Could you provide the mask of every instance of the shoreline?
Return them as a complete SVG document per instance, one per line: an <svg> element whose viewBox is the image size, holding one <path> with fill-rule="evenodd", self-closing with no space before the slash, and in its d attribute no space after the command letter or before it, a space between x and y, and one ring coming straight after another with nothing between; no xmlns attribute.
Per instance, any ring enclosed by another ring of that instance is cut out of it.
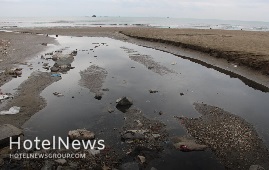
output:
<svg viewBox="0 0 269 170"><path fill-rule="evenodd" d="M152 48L173 54L184 59L187 59L202 65L207 66L216 70L224 73L233 77L238 78L245 82L250 80L252 83L247 84L256 84L252 82L256 82L262 86L269 88L269 53L266 47L269 46L269 40L261 40L262 41L267 41L260 44L251 44L252 48L247 51L251 51L254 53L237 53L236 51L243 48L253 37L255 42L264 34L265 39L269 34L268 32L231 31L223 30L213 30L179 29L177 31L190 32L189 37L194 37L197 35L205 34L201 41L205 43L209 41L209 45L206 50L202 47L195 50L189 47L196 47L195 41L198 37L186 41L191 45L181 46L179 40L167 41L168 37L165 36L165 31L173 35L173 32L177 30L173 29L136 28L138 27L130 28L107 27L81 28L82 27L74 28L55 28L45 28L23 29L13 29L19 32L30 34L47 34L51 35L74 36L105 37L124 41L147 47ZM222 39L218 40L215 37L212 41L212 37L208 39L206 32L211 31L216 32L216 36L227 38L231 38L235 34L240 33L237 38L237 42L235 42L229 46L229 43ZM216 55L216 51L212 50L214 43L221 43L224 41L225 43L223 50L224 57ZM155 31L158 30L156 34L162 31L164 32L159 34L159 39L147 38L154 35L148 34L152 31ZM244 44L237 47L231 45L241 42L240 36L243 42L247 34L251 34ZM255 67L248 65L249 60ZM225 48L232 48L229 53ZM237 56L240 55L246 55L242 58ZM266 49L261 53L260 49ZM229 56L228 59L224 56ZM252 58L256 56L258 58Z"/></svg>

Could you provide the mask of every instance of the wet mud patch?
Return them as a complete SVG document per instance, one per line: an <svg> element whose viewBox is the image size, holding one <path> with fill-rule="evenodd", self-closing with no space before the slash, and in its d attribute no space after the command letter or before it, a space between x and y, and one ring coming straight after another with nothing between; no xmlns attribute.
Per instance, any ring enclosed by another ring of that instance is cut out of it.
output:
<svg viewBox="0 0 269 170"><path fill-rule="evenodd" d="M54 82L55 82L61 79L62 78L56 77L51 77L51 74L46 72L33 72L30 77L19 86L19 88L18 93L14 95L14 98L7 103L1 110L8 110L10 107L17 106L21 108L19 113L15 115L9 115L1 116L0 123L0 124L4 124L9 123L19 127L25 122L34 114L38 111L42 109L46 106L46 102L44 98L40 96L40 93L48 86Z"/></svg>
<svg viewBox="0 0 269 170"><path fill-rule="evenodd" d="M174 71L162 65L154 60L153 57L149 56L150 55L145 55L141 54L134 50L126 47L121 47L124 51L128 53L130 59L139 63L145 66L150 70L160 75L163 75L171 73L175 73Z"/></svg>
<svg viewBox="0 0 269 170"><path fill-rule="evenodd" d="M85 70L80 72L81 78L79 82L80 85L89 89L90 89L90 92L94 93L96 99L101 99L103 94L102 89L102 88L104 81L105 80L108 73L107 72L105 69L96 65L92 65Z"/></svg>
<svg viewBox="0 0 269 170"><path fill-rule="evenodd" d="M198 118L194 118L178 117L178 118L192 136L194 137L200 142L210 147L227 169L248 169L252 165L260 165L267 169L269 166L268 159L269 161L269 154L268 150L261 139L259 137L257 133L251 125L241 118L223 110L217 107L212 106L204 104L194 103L196 110L203 115Z"/></svg>

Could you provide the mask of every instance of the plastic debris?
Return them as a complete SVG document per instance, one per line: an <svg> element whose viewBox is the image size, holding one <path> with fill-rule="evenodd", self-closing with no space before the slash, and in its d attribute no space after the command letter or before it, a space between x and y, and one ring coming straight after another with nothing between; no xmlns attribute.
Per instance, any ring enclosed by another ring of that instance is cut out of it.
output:
<svg viewBox="0 0 269 170"><path fill-rule="evenodd" d="M61 74L51 74L51 77L61 77Z"/></svg>
<svg viewBox="0 0 269 170"><path fill-rule="evenodd" d="M7 111L1 111L0 114L1 115L16 114L20 112L20 107L14 106L12 107Z"/></svg>
<svg viewBox="0 0 269 170"><path fill-rule="evenodd" d="M0 101L3 100L8 99L10 97L7 95L0 95Z"/></svg>

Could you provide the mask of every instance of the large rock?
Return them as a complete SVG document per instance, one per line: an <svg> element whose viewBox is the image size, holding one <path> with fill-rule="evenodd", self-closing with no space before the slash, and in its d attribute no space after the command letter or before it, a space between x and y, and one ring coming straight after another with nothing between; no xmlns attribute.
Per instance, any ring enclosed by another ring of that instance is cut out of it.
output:
<svg viewBox="0 0 269 170"><path fill-rule="evenodd" d="M94 133L89 131L85 129L79 129L75 130L69 131L68 136L71 140L90 140L95 138L95 134Z"/></svg>
<svg viewBox="0 0 269 170"><path fill-rule="evenodd" d="M117 99L116 102L117 103L116 108L122 112L124 113L128 111L127 110L133 105L133 103L132 99L131 99L127 97L124 97Z"/></svg>
<svg viewBox="0 0 269 170"><path fill-rule="evenodd" d="M12 137L12 141L15 141L19 136L23 134L22 130L12 125L8 124L5 124L0 126L0 146L7 146L9 144L10 138L11 137Z"/></svg>

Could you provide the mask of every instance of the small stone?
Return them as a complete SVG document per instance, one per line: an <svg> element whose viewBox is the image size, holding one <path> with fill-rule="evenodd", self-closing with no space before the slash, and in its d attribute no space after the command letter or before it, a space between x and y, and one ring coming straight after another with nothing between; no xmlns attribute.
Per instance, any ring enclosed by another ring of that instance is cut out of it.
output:
<svg viewBox="0 0 269 170"><path fill-rule="evenodd" d="M61 165L63 165L67 163L68 162L64 159L59 159L55 160L55 162Z"/></svg>
<svg viewBox="0 0 269 170"><path fill-rule="evenodd" d="M265 170L262 166L258 165L251 165L249 169L250 170Z"/></svg>
<svg viewBox="0 0 269 170"><path fill-rule="evenodd" d="M183 96L184 94L185 93L180 93L180 96Z"/></svg>
<svg viewBox="0 0 269 170"><path fill-rule="evenodd" d="M144 156L138 155L138 157L140 160L140 161L142 164L146 162L146 158Z"/></svg>
<svg viewBox="0 0 269 170"><path fill-rule="evenodd" d="M98 100L101 100L102 98L102 94L96 93L94 98Z"/></svg>
<svg viewBox="0 0 269 170"><path fill-rule="evenodd" d="M158 93L158 90L152 89L150 89L149 92L152 93Z"/></svg>
<svg viewBox="0 0 269 170"><path fill-rule="evenodd" d="M75 130L69 131L68 136L71 140L90 140L95 138L95 134L92 132L85 129L79 129Z"/></svg>

